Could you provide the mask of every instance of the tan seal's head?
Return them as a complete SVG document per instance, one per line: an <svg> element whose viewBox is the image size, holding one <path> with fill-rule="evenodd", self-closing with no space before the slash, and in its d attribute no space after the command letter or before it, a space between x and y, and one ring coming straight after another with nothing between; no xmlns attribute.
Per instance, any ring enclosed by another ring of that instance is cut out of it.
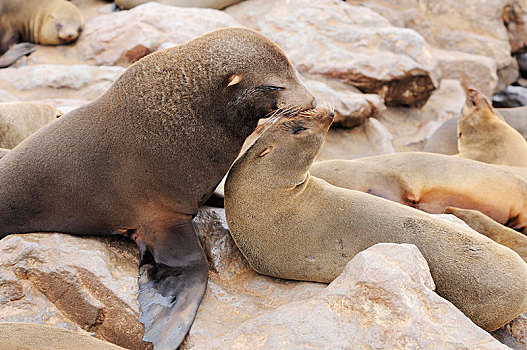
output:
<svg viewBox="0 0 527 350"><path fill-rule="evenodd" d="M311 166L312 162L323 146L325 138L334 117L334 112L326 107L317 107L317 108L297 113L292 116L287 115L277 118L273 118L266 124L270 124L263 133L238 161L234 165L240 167L238 172L250 169L245 176L252 177L260 183L273 186L282 184L285 180L287 186L291 180L297 181L298 176L304 177ZM243 163L248 165L239 166Z"/></svg>
<svg viewBox="0 0 527 350"><path fill-rule="evenodd" d="M493 108L491 104L482 93L474 89L467 89L466 94L466 101L464 105L460 116L458 120L458 142L459 156L463 158L475 160L487 163L523 167L527 166L527 143L521 134L505 122L502 116Z"/></svg>
<svg viewBox="0 0 527 350"><path fill-rule="evenodd" d="M54 45L71 43L79 38L84 26L84 19L79 9L70 2L61 0L55 0L50 2L47 6L42 6L41 14L39 12L40 23L39 28L33 28L33 34L35 37L35 43L47 45Z"/></svg>

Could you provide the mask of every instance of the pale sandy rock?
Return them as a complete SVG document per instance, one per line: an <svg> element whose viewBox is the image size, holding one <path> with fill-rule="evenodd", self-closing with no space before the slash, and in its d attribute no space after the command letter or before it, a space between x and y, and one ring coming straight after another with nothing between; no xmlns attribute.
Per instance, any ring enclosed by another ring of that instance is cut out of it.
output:
<svg viewBox="0 0 527 350"><path fill-rule="evenodd" d="M459 51L486 56L494 59L499 69L510 64L511 60L511 47L509 43L509 35L503 21L502 14L509 0L475 0L469 1L447 0L443 1L427 0L420 1L408 0L346 0L350 3L364 5L390 20L393 25L413 29L420 33L430 45L446 50Z"/></svg>
<svg viewBox="0 0 527 350"><path fill-rule="evenodd" d="M63 99L67 98L92 100L103 94L111 84L125 69L121 67L98 67L86 65L68 65L42 64L38 65L16 68L8 68L0 70L0 88L5 90L19 98L26 101L59 98Z"/></svg>
<svg viewBox="0 0 527 350"><path fill-rule="evenodd" d="M226 221L224 209L204 207L193 220L194 227L200 239L201 244L207 256L211 270L219 275L223 279L229 279L240 273L246 272L250 268L246 260L241 253L230 235Z"/></svg>
<svg viewBox="0 0 527 350"><path fill-rule="evenodd" d="M58 98L53 99L49 99L35 100L34 102L42 103L46 103L54 106L60 110L64 114L68 113L73 110L78 108L89 103L89 100L76 99Z"/></svg>
<svg viewBox="0 0 527 350"><path fill-rule="evenodd" d="M445 121L459 114L465 101L465 92L459 81L455 80L445 79L441 81L440 88L431 96L426 105L420 109L412 108L388 108L379 118L393 136L394 140L393 143L396 151L421 151L424 146L424 141L430 137L441 125Z"/></svg>
<svg viewBox="0 0 527 350"><path fill-rule="evenodd" d="M342 274L320 293L306 300L289 303L243 323L239 328L223 336L221 340L211 339L206 343L198 343L188 349L214 349L218 348L239 349L353 349L357 348L384 349L508 349L478 327L449 302L437 295L433 290L435 286L425 260L414 245L378 244L358 254L348 264Z"/></svg>
<svg viewBox="0 0 527 350"><path fill-rule="evenodd" d="M6 91L2 90L0 90L0 103L11 102L16 102L20 99L10 94Z"/></svg>
<svg viewBox="0 0 527 350"><path fill-rule="evenodd" d="M515 319L506 325L497 330L491 333L496 338L501 342L515 350L527 350L527 313L523 313Z"/></svg>
<svg viewBox="0 0 527 350"><path fill-rule="evenodd" d="M520 77L519 66L517 60L513 59L509 65L502 68L497 71L498 80L498 84L495 91L501 91L510 85L518 81Z"/></svg>
<svg viewBox="0 0 527 350"><path fill-rule="evenodd" d="M152 2L134 8L128 11L122 11L95 17L86 21L85 30L76 44L71 48L75 50L82 61L92 62L98 65L115 65L125 53L139 45L154 51L164 42L182 43L210 31L225 27L240 26L232 17L221 11L209 9L179 8ZM120 61L121 64L125 65L128 63Z"/></svg>
<svg viewBox="0 0 527 350"><path fill-rule="evenodd" d="M340 129L334 128L330 129L326 137L325 144L316 160L319 161L334 159L352 159L382 154L393 153L395 152L393 145L393 138L391 134L381 122L373 118L369 118L362 124L352 129Z"/></svg>
<svg viewBox="0 0 527 350"><path fill-rule="evenodd" d="M355 91L351 87L341 83L335 82L330 82L326 83L321 81L311 80L305 80L304 83L313 94L319 103L328 105L334 108L335 114L335 118L333 124L334 127L352 128L363 123L367 118L376 117L382 113L386 108L383 99L379 95L373 94L364 94L359 91Z"/></svg>
<svg viewBox="0 0 527 350"><path fill-rule="evenodd" d="M442 79L455 79L461 82L463 88L476 88L487 96L492 96L496 89L498 84L497 70L495 61L491 58L485 56L470 54L458 51L450 51L435 49L432 51L438 60Z"/></svg>
<svg viewBox="0 0 527 350"><path fill-rule="evenodd" d="M77 237L64 234L29 234L8 236L0 241L0 322L21 322L46 324L84 333L89 332L100 338L129 349L149 349L149 345L140 341L145 328L139 321L139 306L135 300L137 292L138 253L134 243L116 238Z"/></svg>
<svg viewBox="0 0 527 350"><path fill-rule="evenodd" d="M436 87L437 63L428 45L418 33L409 29L393 27L387 19L364 7L352 6L342 1L334 0L322 0L315 2L307 0L248 0L230 7L225 10L242 24L261 31L281 46L301 73L308 75L330 77L354 86L367 93L376 93L384 97L386 105L422 105Z"/></svg>

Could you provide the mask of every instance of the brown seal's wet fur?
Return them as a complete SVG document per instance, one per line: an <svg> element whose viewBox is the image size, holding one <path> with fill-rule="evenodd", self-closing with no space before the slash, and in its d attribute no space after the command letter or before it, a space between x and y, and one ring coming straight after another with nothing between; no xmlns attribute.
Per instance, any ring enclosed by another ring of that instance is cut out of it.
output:
<svg viewBox="0 0 527 350"><path fill-rule="evenodd" d="M296 71L280 48L260 33L245 28L231 28L215 31L173 48L156 52L140 60L126 70L101 97L87 105L68 113L24 141L0 160L0 237L13 233L40 232L62 232L76 234L126 234L136 240L142 255L138 298L142 307L142 321L146 326L146 340L161 348L177 348L189 328L206 287L208 264L192 226L192 218L198 211L198 207L210 196L238 154L246 137L254 130L259 119L281 106L291 104L305 110L314 105L314 98L298 79Z"/></svg>
<svg viewBox="0 0 527 350"><path fill-rule="evenodd" d="M255 270L264 274L283 278L327 282L335 278L354 255L376 243L386 242L415 244L427 260L439 294L449 300L477 324L488 331L497 329L527 309L527 264L514 252L473 231L414 209L364 193L336 187L311 175L308 170L323 144L325 135L331 122L328 109L317 109L299 116L279 121L272 125L232 167L225 184L225 206L228 223L234 239Z"/></svg>
<svg viewBox="0 0 527 350"><path fill-rule="evenodd" d="M0 55L4 54L15 44L21 42L49 45L58 45L70 43L76 40L83 29L84 21L82 14L76 6L65 0L2 0L0 4ZM13 51L5 57L0 57L0 67L6 67L22 56L31 52L33 48L23 45L13 47Z"/></svg>
<svg viewBox="0 0 527 350"><path fill-rule="evenodd" d="M459 157L475 160L491 164L496 164L520 167L527 167L527 142L521 134L505 122L503 118L491 105L484 95L474 89L467 89L466 96L466 101L458 121L458 143Z"/></svg>

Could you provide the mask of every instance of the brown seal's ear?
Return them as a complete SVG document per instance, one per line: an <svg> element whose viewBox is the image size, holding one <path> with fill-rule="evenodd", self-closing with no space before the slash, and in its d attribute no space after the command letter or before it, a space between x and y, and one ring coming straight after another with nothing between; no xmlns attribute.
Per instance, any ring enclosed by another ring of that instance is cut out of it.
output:
<svg viewBox="0 0 527 350"><path fill-rule="evenodd" d="M233 86L239 83L243 80L243 77L240 75L234 74L236 75L232 75L229 79L228 87Z"/></svg>

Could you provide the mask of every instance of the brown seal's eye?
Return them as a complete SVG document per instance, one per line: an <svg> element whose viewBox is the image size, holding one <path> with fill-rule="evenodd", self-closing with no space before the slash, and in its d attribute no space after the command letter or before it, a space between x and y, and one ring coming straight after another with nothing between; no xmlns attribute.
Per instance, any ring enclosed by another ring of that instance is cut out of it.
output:
<svg viewBox="0 0 527 350"><path fill-rule="evenodd" d="M60 23L56 23L55 25L57 30L59 30L64 26Z"/></svg>
<svg viewBox="0 0 527 350"><path fill-rule="evenodd" d="M281 90L285 89L284 87L270 86L265 86L264 88L268 89L269 90Z"/></svg>

